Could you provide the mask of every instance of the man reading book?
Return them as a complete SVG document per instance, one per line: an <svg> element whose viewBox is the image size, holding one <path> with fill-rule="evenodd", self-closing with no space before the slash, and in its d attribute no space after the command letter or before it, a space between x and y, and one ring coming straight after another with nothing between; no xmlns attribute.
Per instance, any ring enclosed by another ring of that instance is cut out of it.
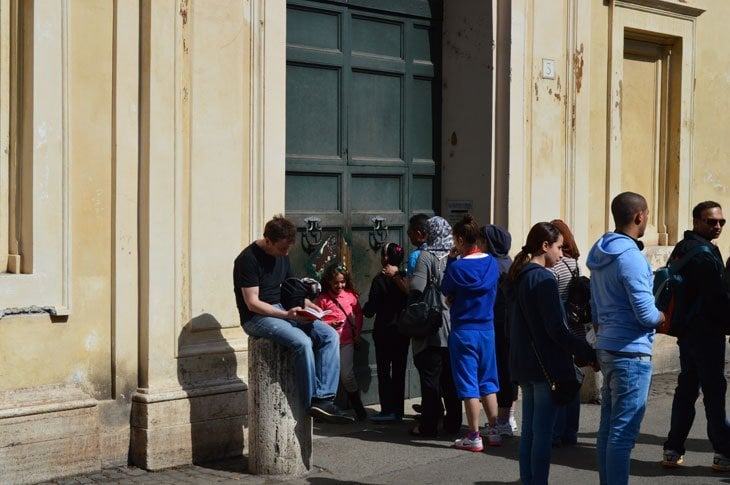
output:
<svg viewBox="0 0 730 485"><path fill-rule="evenodd" d="M234 290L242 328L249 335L268 339L293 350L300 395L312 416L333 423L346 423L354 421L334 404L334 400L339 380L339 338L337 332L330 326L318 320L303 316L301 312L304 308L297 306L287 309L281 305L281 284L285 279L293 276L288 253L295 240L296 227L282 216L276 216L265 225L263 237L253 242L241 252L235 260L233 273ZM321 312L311 301L305 300L304 306Z"/></svg>

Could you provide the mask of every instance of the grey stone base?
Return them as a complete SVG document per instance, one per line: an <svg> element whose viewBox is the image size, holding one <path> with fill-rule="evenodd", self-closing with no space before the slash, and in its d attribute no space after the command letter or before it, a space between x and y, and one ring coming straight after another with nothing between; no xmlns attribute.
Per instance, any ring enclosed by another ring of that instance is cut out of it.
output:
<svg viewBox="0 0 730 485"><path fill-rule="evenodd" d="M207 387L153 393L143 389L134 394L132 405L130 463L136 466L154 471L176 466L222 459L243 454L245 417L247 413L247 389L244 383L237 382Z"/></svg>
<svg viewBox="0 0 730 485"><path fill-rule="evenodd" d="M100 470L99 415L96 401L80 390L69 386L55 385L9 391L0 394L0 482L18 484L36 483L55 478Z"/></svg>

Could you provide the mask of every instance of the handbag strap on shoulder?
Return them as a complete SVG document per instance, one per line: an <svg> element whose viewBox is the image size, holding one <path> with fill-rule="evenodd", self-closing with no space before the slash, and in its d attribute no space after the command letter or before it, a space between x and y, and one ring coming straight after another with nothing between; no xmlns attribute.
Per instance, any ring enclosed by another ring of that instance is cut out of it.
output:
<svg viewBox="0 0 730 485"><path fill-rule="evenodd" d="M518 299L517 303L519 311L521 312L529 334L531 346L536 357L539 365L547 381L550 385L553 391L556 387L555 381L551 379L543 363L539 353L535 345L535 341L529 321L522 305L520 301L518 295Z"/></svg>

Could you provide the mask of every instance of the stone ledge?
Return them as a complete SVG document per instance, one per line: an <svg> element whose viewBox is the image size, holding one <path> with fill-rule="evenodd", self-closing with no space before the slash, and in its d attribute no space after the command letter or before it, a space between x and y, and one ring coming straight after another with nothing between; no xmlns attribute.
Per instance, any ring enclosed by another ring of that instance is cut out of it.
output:
<svg viewBox="0 0 730 485"><path fill-rule="evenodd" d="M97 406L97 401L86 394L78 388L66 385L46 385L33 388L29 388L6 391L0 393L0 419L30 415L57 412L67 410L93 407Z"/></svg>
<svg viewBox="0 0 730 485"><path fill-rule="evenodd" d="M99 410L96 401L77 388L66 385L51 385L3 392L0 396L0 475L2 483L35 483L54 478L99 470L101 465L99 443Z"/></svg>

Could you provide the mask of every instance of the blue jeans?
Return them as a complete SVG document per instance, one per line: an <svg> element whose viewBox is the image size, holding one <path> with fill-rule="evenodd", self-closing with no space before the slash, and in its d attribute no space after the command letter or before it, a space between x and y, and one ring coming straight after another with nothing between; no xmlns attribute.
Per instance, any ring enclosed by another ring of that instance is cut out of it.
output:
<svg viewBox="0 0 730 485"><path fill-rule="evenodd" d="M294 365L300 394L304 399L305 407L310 408L312 398L320 399L334 397L337 391L340 370L339 337L336 331L330 326L316 320L312 323L300 324L294 321L259 315L255 315L252 319L243 324L243 329L248 335L269 339L292 350L294 355ZM280 309L281 305L273 305Z"/></svg>
<svg viewBox="0 0 730 485"><path fill-rule="evenodd" d="M519 448L519 457L520 479L524 485L539 485L548 483L549 472L552 448L552 436L555 418L556 408L551 396L550 385L544 381L526 381L518 383L522 390L522 431Z"/></svg>
<svg viewBox="0 0 730 485"><path fill-rule="evenodd" d="M706 335L689 333L678 338L681 371L678 377L672 406L671 425L667 440L664 444L664 449L675 450L681 454L685 453L685 443L695 417L695 405L701 387L703 396L708 436L715 452L730 456L730 427L727 422L725 405L727 384L724 373L726 339L724 335Z"/></svg>
<svg viewBox="0 0 730 485"><path fill-rule="evenodd" d="M604 376L601 404L601 415L597 441L597 458L601 485L620 485L628 483L630 468L630 455L640 429L640 425L644 415L652 374L652 362L649 356L630 357L617 355L606 350L597 350L597 358Z"/></svg>
<svg viewBox="0 0 730 485"><path fill-rule="evenodd" d="M577 436L579 428L581 401L580 390L576 395L572 402L557 408L554 428L553 433L553 443L558 445L563 444L573 444L577 443Z"/></svg>

